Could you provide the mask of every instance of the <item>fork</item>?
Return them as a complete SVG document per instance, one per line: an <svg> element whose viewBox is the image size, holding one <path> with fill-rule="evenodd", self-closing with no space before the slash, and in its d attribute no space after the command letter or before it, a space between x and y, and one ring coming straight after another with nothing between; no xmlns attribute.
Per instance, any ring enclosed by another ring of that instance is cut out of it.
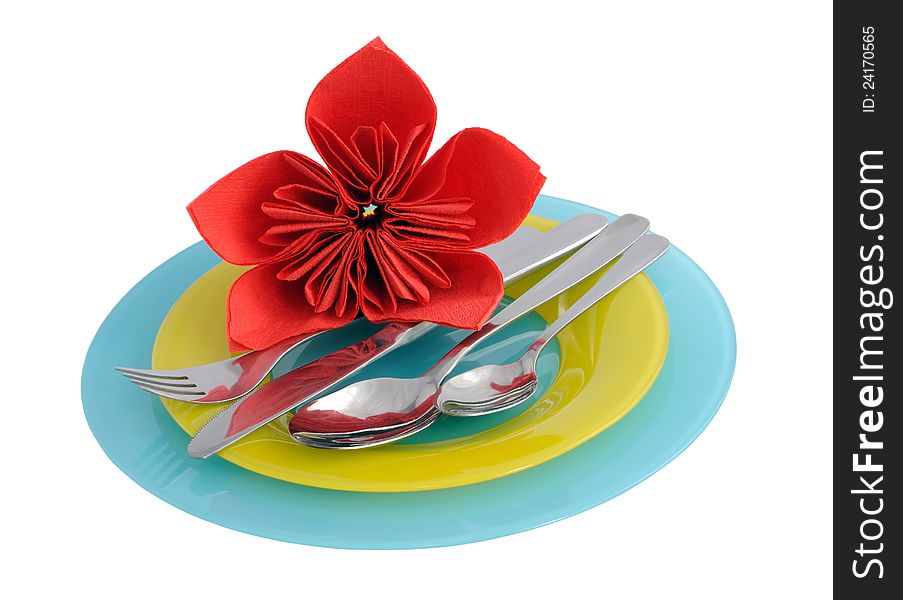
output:
<svg viewBox="0 0 903 600"><path fill-rule="evenodd" d="M314 338L322 332L313 332L288 338L262 350L248 352L242 355L203 365L176 369L142 369L126 367L114 367L133 383L143 390L172 399L192 403L221 403L244 396L258 386L281 359L300 344ZM486 247L481 251L501 266L512 261L515 254L536 242L543 234L530 226L521 226L511 236L500 242ZM592 224L585 219L587 225L604 226L604 218L596 217Z"/></svg>

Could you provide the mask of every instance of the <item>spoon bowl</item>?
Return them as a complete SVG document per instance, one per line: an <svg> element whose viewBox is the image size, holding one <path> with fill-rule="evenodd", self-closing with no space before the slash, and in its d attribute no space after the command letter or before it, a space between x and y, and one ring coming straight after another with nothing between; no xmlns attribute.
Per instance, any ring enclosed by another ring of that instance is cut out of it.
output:
<svg viewBox="0 0 903 600"><path fill-rule="evenodd" d="M514 362L501 365L484 365L450 378L445 381L439 394L434 401L437 408L443 412L458 416L488 414L483 411L513 396L522 395L526 389L535 390L538 380L536 365L540 352L545 345L545 339L533 343L524 355Z"/></svg>
<svg viewBox="0 0 903 600"><path fill-rule="evenodd" d="M502 365L485 365L447 379L434 402L439 410L455 416L476 416L500 411L518 405L532 394L517 395L517 390L536 385L537 377L536 367L541 350L564 328L580 315L660 257L669 247L668 239L655 235L647 235L640 239L627 250L622 258L583 296L542 332L521 358L511 363Z"/></svg>
<svg viewBox="0 0 903 600"><path fill-rule="evenodd" d="M318 439L354 437L406 426L421 419L427 412L438 387L433 377L426 375L413 379L383 377L358 382L326 396L306 407L306 418L301 427L292 428L293 435L310 436Z"/></svg>

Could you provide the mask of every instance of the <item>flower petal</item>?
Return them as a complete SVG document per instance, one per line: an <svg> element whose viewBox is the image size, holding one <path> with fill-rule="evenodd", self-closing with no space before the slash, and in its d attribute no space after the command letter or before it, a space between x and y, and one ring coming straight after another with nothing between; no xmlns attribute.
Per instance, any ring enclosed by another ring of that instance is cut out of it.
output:
<svg viewBox="0 0 903 600"><path fill-rule="evenodd" d="M271 244L264 243L259 240L269 228L282 223L264 212L260 206L274 199L274 193L278 188L291 184L298 184L330 194L329 186L335 189L329 174L325 169L310 159L294 152L278 151L254 159L230 173L212 185L188 206L188 211L198 230L211 248L223 259L233 264L250 265L266 261L274 256L279 250Z"/></svg>
<svg viewBox="0 0 903 600"><path fill-rule="evenodd" d="M256 350L263 349L291 336L334 328L348 323L356 316L357 310L345 310L341 318L332 311L317 313L305 298L303 282L287 281L276 278L283 265L278 263L254 267L241 276L231 287L228 298L227 323L230 340L242 346ZM358 302L355 295L353 303Z"/></svg>
<svg viewBox="0 0 903 600"><path fill-rule="evenodd" d="M363 199L368 191L371 182L376 176L373 171L356 152L354 148L350 148L341 137L316 118L309 118L308 123L309 134L314 144L324 161L330 168L337 179L343 183L350 194L356 198Z"/></svg>
<svg viewBox="0 0 903 600"><path fill-rule="evenodd" d="M362 299L361 308L367 319L374 322L399 321L404 322L414 322L427 321L455 328L474 329L481 327L492 314L502 298L503 290L502 276L494 262L483 254L474 252L457 252L453 253L431 253L431 259L440 266L451 282L449 288L431 287L429 301L424 304L397 298L397 307L392 314L385 313L378 304Z"/></svg>
<svg viewBox="0 0 903 600"><path fill-rule="evenodd" d="M448 244L450 240L456 242L458 246L469 247L470 239L469 232L477 222L474 218L466 214L474 203L468 198L452 198L438 199L433 198L419 201L415 203L394 202L386 206L386 213L392 215L384 220L385 228L399 238L408 240L413 246L440 247L454 247L454 243Z"/></svg>
<svg viewBox="0 0 903 600"><path fill-rule="evenodd" d="M355 134L362 126L376 130L387 127L397 141L412 140L407 162L416 166L422 163L431 141L436 122L436 106L429 91L419 76L377 37L339 65L322 79L311 94L306 111L306 124L313 143L329 167L356 190L373 182L365 181L372 167L365 164L356 148Z"/></svg>
<svg viewBox="0 0 903 600"><path fill-rule="evenodd" d="M305 297L318 313L332 309L338 317L342 317L349 304L349 297L357 298L354 291L357 278L351 275L360 259L361 235L354 233L346 233L333 244L335 254L327 253L319 258L316 268L312 270L305 284ZM352 309L357 310L356 302Z"/></svg>
<svg viewBox="0 0 903 600"><path fill-rule="evenodd" d="M327 193L305 185L291 184L277 189L274 193L275 200L266 202L261 205L261 210L279 224L268 229L259 239L262 243L286 249L307 232L325 232L351 228L354 223L347 213L351 212L337 194Z"/></svg>
<svg viewBox="0 0 903 600"><path fill-rule="evenodd" d="M536 163L505 138L486 129L472 128L457 133L425 163L408 189L405 198L391 204L396 215L403 212L416 213L418 205L430 206L430 214L435 215L436 206L446 199L449 204L459 203L463 199L469 199L473 203L463 214L473 219L473 225L466 230L468 242L453 239L440 242L444 247L476 249L500 241L512 233L522 222L531 208L545 180ZM428 230L422 237L420 245L430 247L431 241Z"/></svg>

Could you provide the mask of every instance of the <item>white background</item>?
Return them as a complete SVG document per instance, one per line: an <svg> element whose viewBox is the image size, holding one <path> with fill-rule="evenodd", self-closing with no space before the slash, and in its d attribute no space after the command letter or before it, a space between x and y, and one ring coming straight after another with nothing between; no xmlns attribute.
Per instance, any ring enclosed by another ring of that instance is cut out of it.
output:
<svg viewBox="0 0 903 600"><path fill-rule="evenodd" d="M3 545L8 551L1 584L31 596L66 595L235 598L338 593L360 597L489 597L490 592L530 598L569 593L619 598L825 597L829 589L831 535L831 197L831 6L823 2L613 2L586 12L589 2L393 2L265 3L5 3L0 11L0 135L4 324ZM739 351L735 379L724 406L702 436L670 465L636 488L588 512L538 530L483 543L427 551L377 552L324 550L256 538L201 521L147 494L110 463L91 436L82 412L79 388L82 361L94 333L115 302L148 271L199 238L183 207L214 180L252 157L283 147L313 153L302 122L308 93L328 70L378 34L425 78L440 108L436 144L465 126L484 125L510 138L541 164L548 180L543 192L620 212L641 213L704 268L721 289L735 317Z"/></svg>

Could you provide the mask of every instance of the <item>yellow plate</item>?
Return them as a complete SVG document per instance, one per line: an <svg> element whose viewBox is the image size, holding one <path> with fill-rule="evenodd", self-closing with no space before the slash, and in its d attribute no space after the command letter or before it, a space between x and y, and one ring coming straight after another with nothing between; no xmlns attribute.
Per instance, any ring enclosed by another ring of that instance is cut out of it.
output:
<svg viewBox="0 0 903 600"><path fill-rule="evenodd" d="M222 458L260 474L300 484L351 491L389 492L437 489L466 485L501 477L550 460L584 442L619 420L640 400L655 379L666 357L669 330L664 305L653 283L642 274L591 309L559 334L560 368L549 389L527 409L491 429L457 438L427 443L397 444L352 451L312 449L294 442L287 432L287 414L218 453ZM158 331L153 353L152 368L177 368L220 360L229 356L225 333L225 299L229 286L245 269L222 263L201 277L175 303ZM192 435L226 405L203 406L162 399L167 411L186 432ZM596 281L595 277L536 310L546 322L551 322ZM536 281L537 274L506 288L506 295L516 297ZM530 215L524 223L546 231L557 223Z"/></svg>

